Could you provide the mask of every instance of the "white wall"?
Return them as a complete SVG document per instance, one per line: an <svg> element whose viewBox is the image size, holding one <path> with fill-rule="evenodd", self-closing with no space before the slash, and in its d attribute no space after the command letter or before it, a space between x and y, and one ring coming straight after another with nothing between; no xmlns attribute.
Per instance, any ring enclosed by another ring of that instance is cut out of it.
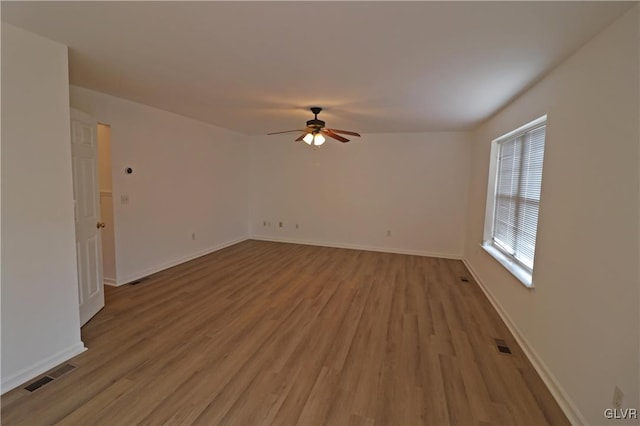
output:
<svg viewBox="0 0 640 426"><path fill-rule="evenodd" d="M3 23L1 32L2 150L1 182L2 202L1 224L2 230L1 349L2 393L83 351L80 333L70 146L67 47Z"/></svg>
<svg viewBox="0 0 640 426"><path fill-rule="evenodd" d="M551 388L567 397L562 403L576 407L574 420L597 424L607 423L602 410L612 406L614 384L624 390L626 407L635 407L639 399L640 374L638 370L640 320L638 303L640 278L638 273L639 245L638 237L639 197L639 135L638 11L636 6L504 110L477 129L472 154L468 223L465 258L534 355L556 384ZM549 114L534 277L535 291L529 291L479 247L483 234L490 140L544 114Z"/></svg>
<svg viewBox="0 0 640 426"><path fill-rule="evenodd" d="M122 284L174 265L243 239L247 237L248 183L246 136L174 114L71 85L71 106L94 116L99 122L111 125L115 242L117 283ZM124 173L125 167L132 167L134 171L130 176ZM128 195L128 204L121 204L121 195ZM192 241L192 233L197 235Z"/></svg>
<svg viewBox="0 0 640 426"><path fill-rule="evenodd" d="M364 248L450 257L462 257L466 214L469 156L469 133L450 133L398 134L368 134L344 144L330 140L317 151L301 142L294 143L295 135L251 137L251 170L250 233L255 238L305 242L325 245ZM271 223L270 227L262 226L265 220ZM280 220L284 226L279 228Z"/></svg>

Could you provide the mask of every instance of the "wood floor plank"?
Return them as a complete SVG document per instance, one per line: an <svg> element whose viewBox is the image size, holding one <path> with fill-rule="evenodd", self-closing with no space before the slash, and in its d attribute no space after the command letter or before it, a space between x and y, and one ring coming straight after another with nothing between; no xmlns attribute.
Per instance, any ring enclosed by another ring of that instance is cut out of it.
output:
<svg viewBox="0 0 640 426"><path fill-rule="evenodd" d="M260 241L247 241L152 275L138 284L106 289L106 307L82 329L82 338L89 350L69 361L76 368L33 392L18 388L2 396L2 425L80 424L113 425L210 424L241 425L275 424L280 425L444 425L448 424L565 425L569 422L462 262L455 260ZM502 339L512 348L512 355L498 353L495 339Z"/></svg>

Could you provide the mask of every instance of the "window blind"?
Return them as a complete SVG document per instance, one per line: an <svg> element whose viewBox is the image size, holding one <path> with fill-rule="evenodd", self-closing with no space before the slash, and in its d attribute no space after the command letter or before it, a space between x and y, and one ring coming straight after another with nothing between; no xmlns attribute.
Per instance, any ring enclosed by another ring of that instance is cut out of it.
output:
<svg viewBox="0 0 640 426"><path fill-rule="evenodd" d="M498 165L497 171L492 242L494 246L531 272L533 268L536 240L544 151L546 124L543 123L499 142Z"/></svg>

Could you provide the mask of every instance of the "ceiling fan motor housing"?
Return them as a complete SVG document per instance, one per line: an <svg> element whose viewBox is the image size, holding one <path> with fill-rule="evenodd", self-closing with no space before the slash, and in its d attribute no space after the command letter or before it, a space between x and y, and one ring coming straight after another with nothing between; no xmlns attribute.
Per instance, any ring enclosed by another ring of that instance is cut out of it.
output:
<svg viewBox="0 0 640 426"><path fill-rule="evenodd" d="M312 128L321 128L325 127L325 122L321 120L317 119L307 120L307 127Z"/></svg>

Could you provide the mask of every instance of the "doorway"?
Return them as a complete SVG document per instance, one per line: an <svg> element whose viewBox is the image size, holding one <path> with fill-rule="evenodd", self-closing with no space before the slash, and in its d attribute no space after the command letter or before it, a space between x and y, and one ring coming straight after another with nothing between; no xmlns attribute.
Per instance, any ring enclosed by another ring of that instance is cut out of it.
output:
<svg viewBox="0 0 640 426"><path fill-rule="evenodd" d="M105 225L102 231L102 256L103 264L104 284L113 286L117 285L116 278L115 244L114 219L114 209L112 185L112 168L111 145L111 128L108 124L98 123L97 128L98 161L99 171L99 181L101 220Z"/></svg>

